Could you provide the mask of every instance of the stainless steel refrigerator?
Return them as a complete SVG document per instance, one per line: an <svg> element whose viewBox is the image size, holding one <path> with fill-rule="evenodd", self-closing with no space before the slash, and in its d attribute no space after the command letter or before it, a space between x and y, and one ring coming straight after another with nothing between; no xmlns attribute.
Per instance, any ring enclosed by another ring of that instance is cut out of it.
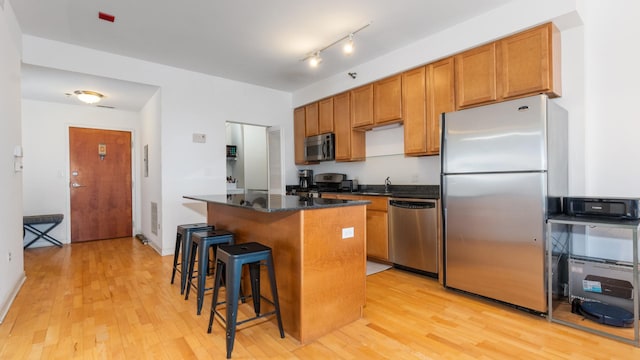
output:
<svg viewBox="0 0 640 360"><path fill-rule="evenodd" d="M545 272L545 222L549 213L560 211L560 196L566 196L568 184L567 151L567 112L544 95L539 95L460 111L442 114L441 168L444 244L444 286L476 294L540 312L547 312Z"/></svg>

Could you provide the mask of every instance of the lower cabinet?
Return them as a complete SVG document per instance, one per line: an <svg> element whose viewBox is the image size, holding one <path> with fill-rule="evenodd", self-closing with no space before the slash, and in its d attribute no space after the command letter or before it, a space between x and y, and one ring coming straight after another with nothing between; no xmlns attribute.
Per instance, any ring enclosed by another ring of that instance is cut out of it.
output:
<svg viewBox="0 0 640 360"><path fill-rule="evenodd" d="M388 261L389 257L388 248L388 226L387 211L371 210L368 207L367 212L367 221L366 225L367 229L367 247L366 245L367 256L381 260Z"/></svg>
<svg viewBox="0 0 640 360"><path fill-rule="evenodd" d="M366 249L367 257L373 258L378 260L389 261L388 244L388 197L384 196L369 196L345 194L323 193L322 198L349 200L367 200L372 202L367 207L367 221L366 225L367 231L367 240Z"/></svg>

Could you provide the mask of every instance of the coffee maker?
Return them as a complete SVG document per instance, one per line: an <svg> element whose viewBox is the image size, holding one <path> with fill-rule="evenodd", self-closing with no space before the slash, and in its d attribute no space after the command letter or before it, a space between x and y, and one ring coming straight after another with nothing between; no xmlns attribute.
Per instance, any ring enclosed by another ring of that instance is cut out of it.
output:
<svg viewBox="0 0 640 360"><path fill-rule="evenodd" d="M300 191L301 190L308 190L313 184L313 170L309 169L298 170L299 184Z"/></svg>

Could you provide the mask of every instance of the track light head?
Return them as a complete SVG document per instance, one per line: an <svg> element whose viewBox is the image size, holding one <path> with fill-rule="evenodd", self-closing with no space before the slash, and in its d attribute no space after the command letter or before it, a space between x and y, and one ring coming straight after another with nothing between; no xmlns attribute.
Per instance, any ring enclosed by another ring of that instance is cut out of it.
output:
<svg viewBox="0 0 640 360"><path fill-rule="evenodd" d="M316 67L322 62L322 58L320 56L320 51L317 51L314 55L309 58L309 65L312 67Z"/></svg>
<svg viewBox="0 0 640 360"><path fill-rule="evenodd" d="M351 32L347 35L327 45L307 54L305 57L299 60L303 62L308 61L310 67L317 67L322 61L320 56L320 52L326 50L331 47L340 43L345 40L347 40L343 47L343 50L346 55L350 55L354 50L354 43L353 38L355 34L361 31L371 25L371 23L369 23Z"/></svg>
<svg viewBox="0 0 640 360"><path fill-rule="evenodd" d="M351 33L350 35L349 33L348 39L343 48L343 52L347 55L349 55L353 53L354 47L353 37L353 33Z"/></svg>

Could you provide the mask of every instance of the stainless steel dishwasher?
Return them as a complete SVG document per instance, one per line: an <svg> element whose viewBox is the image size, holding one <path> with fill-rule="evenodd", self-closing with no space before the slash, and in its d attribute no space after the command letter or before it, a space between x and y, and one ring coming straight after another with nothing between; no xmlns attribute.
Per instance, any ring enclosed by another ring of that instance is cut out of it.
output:
<svg viewBox="0 0 640 360"><path fill-rule="evenodd" d="M437 274L439 269L439 249L440 245L439 236L439 207L438 200L425 199L390 198L388 210L389 230L389 257L391 262L397 265L430 273Z"/></svg>

